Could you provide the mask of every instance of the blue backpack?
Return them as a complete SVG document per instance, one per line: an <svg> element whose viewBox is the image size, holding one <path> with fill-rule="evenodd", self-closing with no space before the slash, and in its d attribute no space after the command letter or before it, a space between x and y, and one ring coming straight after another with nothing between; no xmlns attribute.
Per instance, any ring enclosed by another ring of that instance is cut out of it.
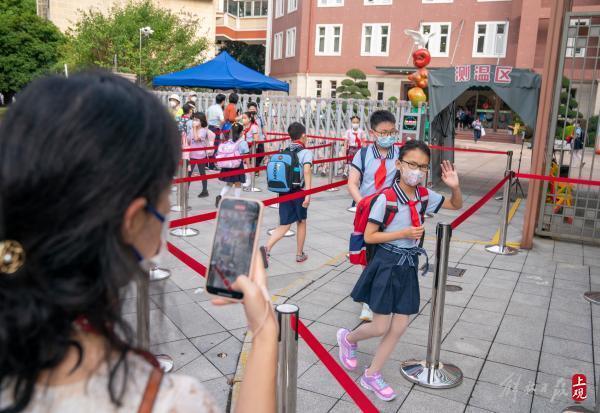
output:
<svg viewBox="0 0 600 413"><path fill-rule="evenodd" d="M277 193L288 193L293 190L302 188L302 170L298 156L298 150L294 150L287 148L273 155L270 159L267 165L267 183L269 191Z"/></svg>

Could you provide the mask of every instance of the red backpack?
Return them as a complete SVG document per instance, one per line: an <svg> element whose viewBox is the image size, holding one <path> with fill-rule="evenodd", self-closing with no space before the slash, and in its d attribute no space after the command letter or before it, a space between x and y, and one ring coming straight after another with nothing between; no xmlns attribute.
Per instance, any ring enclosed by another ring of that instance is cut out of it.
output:
<svg viewBox="0 0 600 413"><path fill-rule="evenodd" d="M383 194L386 198L386 208L382 225L379 231L383 231L393 220L398 210L396 193L392 187L386 187L369 196L365 197L357 204L354 222L354 229L350 237L349 254L349 259L352 264L359 265L366 265L372 256L372 249L373 245L367 244L364 240L364 232L366 228L371 210L379 195ZM429 195L426 187L419 185L418 189L421 202L421 208L420 212L421 222L424 223L425 213L427 207ZM422 245L424 238L424 234L420 241L420 247Z"/></svg>

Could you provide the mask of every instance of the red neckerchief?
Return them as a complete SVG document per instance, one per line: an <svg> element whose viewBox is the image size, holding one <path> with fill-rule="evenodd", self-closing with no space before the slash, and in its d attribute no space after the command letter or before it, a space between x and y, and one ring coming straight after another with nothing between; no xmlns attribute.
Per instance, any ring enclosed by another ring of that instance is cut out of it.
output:
<svg viewBox="0 0 600 413"><path fill-rule="evenodd" d="M353 132L355 131L351 132L354 134L355 140L355 146L359 148L363 147L362 146L362 143L358 136L358 132Z"/></svg>

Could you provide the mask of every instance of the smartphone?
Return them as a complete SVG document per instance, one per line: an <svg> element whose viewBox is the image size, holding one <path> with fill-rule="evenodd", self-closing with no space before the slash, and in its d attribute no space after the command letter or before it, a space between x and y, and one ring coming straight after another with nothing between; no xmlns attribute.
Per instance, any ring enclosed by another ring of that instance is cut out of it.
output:
<svg viewBox="0 0 600 413"><path fill-rule="evenodd" d="M262 219L263 205L261 201L239 198L223 198L219 206L215 231L207 276L206 289L209 294L240 300L244 297L240 291L234 290L231 286L240 275L249 275L253 269L255 252L258 240L258 233Z"/></svg>

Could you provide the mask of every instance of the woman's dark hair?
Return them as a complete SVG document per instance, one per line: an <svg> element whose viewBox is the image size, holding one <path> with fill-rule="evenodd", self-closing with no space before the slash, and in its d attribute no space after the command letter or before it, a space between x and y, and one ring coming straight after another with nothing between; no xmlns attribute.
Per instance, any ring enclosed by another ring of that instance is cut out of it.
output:
<svg viewBox="0 0 600 413"><path fill-rule="evenodd" d="M191 112L192 114L195 107L192 103L188 102L189 103L185 103L182 108L183 112L183 114L187 115L188 114Z"/></svg>
<svg viewBox="0 0 600 413"><path fill-rule="evenodd" d="M106 338L109 373L108 391L112 402L119 406L127 380L126 354L131 350L131 330L121 315L119 294L121 289L142 273L131 247L124 242L121 231L125 210L135 198L143 197L155 206L170 183L180 156L180 139L173 119L156 97L123 78L105 72L89 72L74 75L67 79L60 77L45 77L30 83L9 109L0 125L0 240L15 240L23 246L26 256L23 266L12 274L0 273L0 389L10 388L14 402L1 412L19 412L25 409L34 397L35 386L42 370L54 368L62 362L71 346L78 350L81 362L83 348L73 339L75 319L85 316L94 332ZM111 352L120 354L116 361L111 356ZM33 114L31 107L39 108Z"/></svg>
<svg viewBox="0 0 600 413"><path fill-rule="evenodd" d="M228 99L230 103L237 104L239 100L239 97L237 93L231 93Z"/></svg>
<svg viewBox="0 0 600 413"><path fill-rule="evenodd" d="M409 140L401 147L399 155L399 160L403 160L404 156L409 152L415 150L419 150L423 152L429 159L431 156L431 152L429 146L424 142L420 140Z"/></svg>
<svg viewBox="0 0 600 413"><path fill-rule="evenodd" d="M244 128L242 124L235 122L237 123L233 123L230 134L231 134L231 138L233 142L237 142L240 138L242 134Z"/></svg>
<svg viewBox="0 0 600 413"><path fill-rule="evenodd" d="M360 121L360 120L359 116L355 115L354 114L351 118L351 122L356 119L356 120Z"/></svg>
<svg viewBox="0 0 600 413"><path fill-rule="evenodd" d="M202 128L206 128L208 126L207 119L205 113L201 112L194 112L196 113L192 114L191 119L196 119L200 120L201 126Z"/></svg>
<svg viewBox="0 0 600 413"><path fill-rule="evenodd" d="M257 110L258 108L257 103L253 101L252 101L247 104L247 108L250 109L252 107L256 108Z"/></svg>
<svg viewBox="0 0 600 413"><path fill-rule="evenodd" d="M256 117L255 113L254 112L246 111L248 112L244 112L244 116L245 114L249 119L251 124L255 123L256 121L255 117Z"/></svg>

